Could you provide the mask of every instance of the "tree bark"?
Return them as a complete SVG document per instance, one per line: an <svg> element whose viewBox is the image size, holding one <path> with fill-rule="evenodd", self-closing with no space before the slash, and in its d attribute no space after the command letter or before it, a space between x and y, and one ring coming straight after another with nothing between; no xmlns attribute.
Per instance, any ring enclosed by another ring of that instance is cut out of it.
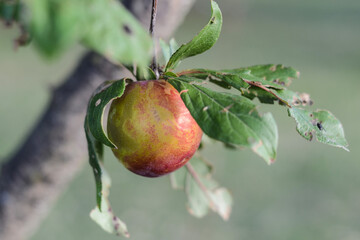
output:
<svg viewBox="0 0 360 240"><path fill-rule="evenodd" d="M83 125L88 100L97 86L106 80L120 78L124 75L125 71L112 64L101 56L94 53L86 53L73 72L61 85L54 90L51 101L37 124L15 154L2 166L0 178L0 239L13 240L29 239L41 222L47 215L55 201L87 160L87 151ZM159 1L156 31L159 38L167 39L178 26L192 5L195 0L166 0ZM126 0L122 3L134 14L147 30L150 19L151 0Z"/></svg>

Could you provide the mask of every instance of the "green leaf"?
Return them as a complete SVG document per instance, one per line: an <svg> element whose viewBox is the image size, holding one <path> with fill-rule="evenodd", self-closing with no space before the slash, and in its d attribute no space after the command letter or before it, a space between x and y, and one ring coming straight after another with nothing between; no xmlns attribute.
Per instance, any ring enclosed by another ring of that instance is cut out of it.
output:
<svg viewBox="0 0 360 240"><path fill-rule="evenodd" d="M331 113L325 110L320 110L312 112L302 109L296 108L288 109L289 116L293 117L297 124L297 130L301 136L308 140L312 140L313 136L316 136L316 138L319 142L344 149L344 150L348 151L348 144L345 138L343 127L339 120Z"/></svg>
<svg viewBox="0 0 360 240"><path fill-rule="evenodd" d="M34 44L40 52L46 56L52 57L58 55L77 40L82 31L81 26L82 20L84 16L83 4L83 0L78 1L62 0L64 1L54 0L35 0L28 2L28 4L31 15L30 24L30 29L33 39Z"/></svg>
<svg viewBox="0 0 360 240"><path fill-rule="evenodd" d="M111 180L105 169L103 165L103 147L102 143L95 139L90 131L89 122L88 116L86 116L84 126L88 146L89 162L93 170L96 186L96 199L97 205L90 213L90 217L106 231L118 235L122 235L129 238L129 234L125 223L115 216L110 205L109 199Z"/></svg>
<svg viewBox="0 0 360 240"><path fill-rule="evenodd" d="M153 70L149 67L142 67L134 65L122 65L126 68L131 72L137 81L148 80L152 80L156 79L156 75Z"/></svg>
<svg viewBox="0 0 360 240"><path fill-rule="evenodd" d="M296 70L291 67L286 67L280 64L268 64L264 65L258 65L242 68L230 70L223 70L223 72L232 73L232 74L236 74L240 72L249 71L250 74L263 79L270 82L285 86L289 86L290 85L292 80L298 78L300 73Z"/></svg>
<svg viewBox="0 0 360 240"><path fill-rule="evenodd" d="M177 51L179 47L177 43L173 37L169 42L169 44L168 44L164 41L161 38L159 41L162 51L163 57L165 61L165 64L167 64L171 56ZM174 68L176 67L175 65Z"/></svg>
<svg viewBox="0 0 360 240"><path fill-rule="evenodd" d="M297 93L285 88L291 84L293 79L299 78L300 73L293 68L284 66L280 64L268 64L266 65L257 65L248 67L229 70L221 70L221 72L236 75L245 80L249 80L252 84L247 90L243 92L243 96L252 99L256 97L263 103L269 103L273 104L274 101L279 100L279 103L289 106L309 105L313 104L309 95L305 93Z"/></svg>
<svg viewBox="0 0 360 240"><path fill-rule="evenodd" d="M84 127L86 137L87 141L89 158L89 163L92 167L95 179L96 187L96 199L97 205L101 210L102 194L102 179L101 181L102 174L102 170L99 163L103 161L103 145L98 141L94 138L90 131L88 119L87 115L85 118Z"/></svg>
<svg viewBox="0 0 360 240"><path fill-rule="evenodd" d="M219 71L204 69L192 69L181 72L177 75L189 76L207 80L221 87L228 89L232 87L240 91L242 95L250 99L254 99L256 97L263 103L273 103L278 100L280 103L288 106L311 105L312 103L308 94L299 94L290 90L286 89L286 84L290 84L290 80L298 76L298 72L292 68L279 65L270 64L268 65L261 65L230 70L219 70Z"/></svg>
<svg viewBox="0 0 360 240"><path fill-rule="evenodd" d="M109 0L104 0L100 1L96 0L81 0L83 4L83 8L85 12L85 18L82 27L85 31L81 38L82 42L86 45L116 62L121 63L129 64L134 62L143 68L149 64L151 56L152 42L151 38L147 32L134 17L119 1Z"/></svg>
<svg viewBox="0 0 360 240"><path fill-rule="evenodd" d="M220 71L211 70L207 69L189 69L191 70L186 70L177 74L181 76L193 77L201 79L206 80L217 85L226 89L230 89L232 87L239 90L248 88L250 86L246 82L237 75L229 73L224 73Z"/></svg>
<svg viewBox="0 0 360 240"><path fill-rule="evenodd" d="M117 148L108 138L105 133L103 126L103 118L104 110L107 104L111 101L116 98L121 97L124 92L126 83L126 79L115 81L109 81L105 83L98 88L98 93L91 98L89 102L87 113L90 131L96 140L112 148Z"/></svg>
<svg viewBox="0 0 360 240"><path fill-rule="evenodd" d="M102 195L101 208L97 205L90 213L90 217L107 232L120 236L121 235L128 238L130 237L126 224L117 217L114 213L110 204L109 199L111 181L110 177L107 173L102 164L100 163L102 173L101 177L102 185Z"/></svg>
<svg viewBox="0 0 360 240"><path fill-rule="evenodd" d="M10 25L14 21L16 22L20 20L19 18L20 16L19 11L20 13L21 9L22 6L19 0L5 1L0 0L0 19L2 19L6 22L5 23Z"/></svg>
<svg viewBox="0 0 360 240"><path fill-rule="evenodd" d="M169 82L179 91L184 102L191 114L204 132L210 137L226 143L251 147L253 151L263 158L269 164L275 160L278 141L278 135L276 123L270 113L260 116L254 103L245 97L228 93L219 93L203 87L199 85L206 83L206 81L200 81L195 78L184 77L169 78Z"/></svg>
<svg viewBox="0 0 360 240"><path fill-rule="evenodd" d="M185 167L183 167L170 174L170 180L172 188L176 190L182 190L186 189L184 188L186 181L187 171Z"/></svg>
<svg viewBox="0 0 360 240"><path fill-rule="evenodd" d="M34 43L40 52L47 56L54 56L58 55L72 44L78 41L115 62L128 64L134 62L141 66L146 66L150 61L150 54L152 46L151 38L138 22L125 8L119 1L109 0L79 0L75 1L69 0L33 0L28 3L31 14L31 32L33 36Z"/></svg>
<svg viewBox="0 0 360 240"><path fill-rule="evenodd" d="M178 190L184 190L186 193L188 201L187 206L189 213L197 217L202 217L206 215L210 209L220 215L225 221L230 217L232 202L232 197L230 193L226 188L220 187L216 181L212 179L212 166L203 159L198 156L195 156L183 167L170 175L172 187Z"/></svg>
<svg viewBox="0 0 360 240"><path fill-rule="evenodd" d="M165 71L172 69L182 60L186 58L200 54L206 51L212 47L216 42L219 37L221 31L222 23L222 15L218 5L215 1L211 0L212 15L208 24L200 31L198 35L193 38L190 42L186 44L181 46L171 57L166 66Z"/></svg>

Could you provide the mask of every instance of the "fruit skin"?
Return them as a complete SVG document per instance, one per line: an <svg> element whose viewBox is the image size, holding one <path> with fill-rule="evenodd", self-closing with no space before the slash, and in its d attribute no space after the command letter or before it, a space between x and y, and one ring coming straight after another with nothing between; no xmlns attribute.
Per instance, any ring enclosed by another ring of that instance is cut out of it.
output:
<svg viewBox="0 0 360 240"><path fill-rule="evenodd" d="M170 84L163 80L152 80L150 81L144 81L134 82L127 85L123 96L113 101L110 108L109 112L107 128L109 138L117 147L117 149L112 149L113 153L124 165L129 170L139 175L147 177L158 177L169 173L183 166L193 155L198 148L202 135L202 131L196 122L192 117L182 100L178 91Z"/></svg>

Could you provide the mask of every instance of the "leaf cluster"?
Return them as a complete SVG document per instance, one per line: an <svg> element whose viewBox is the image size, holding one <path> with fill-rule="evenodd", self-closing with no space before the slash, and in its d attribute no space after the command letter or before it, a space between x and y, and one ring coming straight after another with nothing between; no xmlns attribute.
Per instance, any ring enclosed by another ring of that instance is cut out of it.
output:
<svg viewBox="0 0 360 240"><path fill-rule="evenodd" d="M278 135L278 127L271 113L261 113L254 99L258 99L260 103L273 104L277 102L295 121L297 132L308 141L315 138L320 142L348 150L343 128L339 120L327 110L314 110L308 109L313 103L308 93L300 93L289 89L292 81L299 78L299 72L291 67L286 67L280 64L268 64L232 69L215 70L206 68L190 69L180 72L174 72L175 68L185 59L202 53L210 49L216 42L220 35L223 18L218 4L211 0L211 16L209 21L201 31L189 42L180 46L173 40L168 43L160 42L166 64L160 69L160 78L169 82L179 93L188 110L206 135L211 138L223 142L225 146L235 149L239 147L249 147L269 164L273 163L277 157ZM21 34L16 41L18 45L25 45L32 41L39 51L47 56L56 56L75 43L79 42L106 57L113 62L129 66L136 62L137 67L129 67L137 80L146 80L155 79L156 75L148 66L151 56L152 41L149 35L119 1L109 0L34 0L30 1L12 0L0 0L0 18L8 26L15 24L20 27ZM118 235L129 236L126 225L112 211L108 197L110 192L111 180L105 169L103 159L103 145L116 148L104 132L103 121L104 109L113 99L121 97L125 90L128 79L105 82L95 92L89 102L84 125L85 133L88 144L89 162L93 170L96 186L96 197L97 207L89 214L104 230ZM212 176L212 166L197 154L187 165L170 175L172 187L184 191L188 200L187 206L190 213L201 218L211 210L227 220L231 212L232 200L230 192L215 181Z"/></svg>
<svg viewBox="0 0 360 240"><path fill-rule="evenodd" d="M278 127L271 113L260 113L258 104L253 101L256 97L260 103L273 104L277 102L280 107L287 111L289 116L295 120L298 133L307 140L311 140L315 137L320 142L348 150L343 128L339 120L327 110L308 110L313 103L308 94L297 92L289 89L292 81L299 78L299 72L291 67L286 67L280 64L269 64L221 70L205 69L191 69L176 73L172 70L183 60L204 52L211 48L216 42L220 34L222 23L222 15L217 3L211 0L212 14L208 23L191 41L179 47L173 39L168 45L164 41L160 42L166 63L161 71L161 78L167 81L179 92L182 99L192 116L206 135L211 138L222 142L231 148L244 147L249 147L269 164L276 160L278 141ZM107 198L109 184L105 184L107 176L102 161L102 144L113 148L115 147L107 137L102 126L104 109L110 101L121 96L126 89L126 79L122 79L100 87L90 100L85 125L89 148L90 164L93 168L97 187L97 210L92 214L98 222L108 222L111 217L123 223L110 212L103 211L110 205ZM187 206L190 213L198 217L204 216L211 210L217 213L224 219L228 219L231 211L232 199L230 192L225 188L220 186L212 177L212 166L197 154L186 166L171 174L171 181L173 188L183 190L186 194L188 201ZM136 74L137 80L147 80L154 79L155 74L148 67L142 77ZM126 225L119 233L127 236ZM109 231L118 233L110 223Z"/></svg>
<svg viewBox="0 0 360 240"><path fill-rule="evenodd" d="M48 57L58 56L72 45L76 43L80 43L106 57L115 63L120 64L129 64L135 62L140 66L145 66L149 63L152 46L151 38L132 14L127 11L120 1L108 0L34 0L30 1L12 0L0 0L0 17L7 25L11 25L13 22L20 23L21 27L22 35L27 36L27 43L31 40L41 54Z"/></svg>

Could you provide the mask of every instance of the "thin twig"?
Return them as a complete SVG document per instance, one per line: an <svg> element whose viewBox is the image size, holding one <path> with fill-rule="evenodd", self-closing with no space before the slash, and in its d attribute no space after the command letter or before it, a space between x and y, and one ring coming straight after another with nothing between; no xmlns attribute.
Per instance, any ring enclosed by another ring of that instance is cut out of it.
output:
<svg viewBox="0 0 360 240"><path fill-rule="evenodd" d="M150 25L149 32L153 40L154 50L152 61L151 68L154 72L157 80L159 77L159 70L157 64L157 55L155 37L154 30L156 22L157 8L157 0L152 0L152 8Z"/></svg>

